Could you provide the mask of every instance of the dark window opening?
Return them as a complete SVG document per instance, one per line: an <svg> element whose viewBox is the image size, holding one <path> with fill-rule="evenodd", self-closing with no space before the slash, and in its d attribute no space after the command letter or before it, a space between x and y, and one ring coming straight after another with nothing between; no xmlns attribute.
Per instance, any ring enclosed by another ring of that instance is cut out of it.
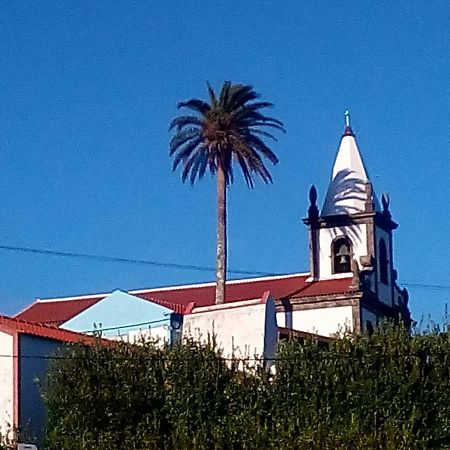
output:
<svg viewBox="0 0 450 450"><path fill-rule="evenodd" d="M351 272L351 245L349 239L345 237L343 237L335 240L332 245L333 269L333 273L342 273Z"/></svg>
<svg viewBox="0 0 450 450"><path fill-rule="evenodd" d="M387 249L385 241L382 238L379 243L379 254L380 276L380 281L384 284L388 285L388 268Z"/></svg>

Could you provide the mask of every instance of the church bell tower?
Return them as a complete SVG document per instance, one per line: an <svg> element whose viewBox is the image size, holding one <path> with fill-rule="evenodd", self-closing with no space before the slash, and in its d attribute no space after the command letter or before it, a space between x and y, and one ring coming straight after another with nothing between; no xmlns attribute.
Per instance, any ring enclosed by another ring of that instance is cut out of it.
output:
<svg viewBox="0 0 450 450"><path fill-rule="evenodd" d="M372 183L362 159L355 136L350 124L350 115L346 110L344 131L341 138L327 191L321 209L317 205L318 195L315 186L310 188L308 216L304 221L309 230L310 269L312 282L339 278L352 277L351 287L360 298L360 318L354 322L362 329L373 327L383 318L400 318L409 325L408 294L406 290L398 287L393 255L393 232L398 226L392 219L388 194L382 194L380 203L375 194Z"/></svg>

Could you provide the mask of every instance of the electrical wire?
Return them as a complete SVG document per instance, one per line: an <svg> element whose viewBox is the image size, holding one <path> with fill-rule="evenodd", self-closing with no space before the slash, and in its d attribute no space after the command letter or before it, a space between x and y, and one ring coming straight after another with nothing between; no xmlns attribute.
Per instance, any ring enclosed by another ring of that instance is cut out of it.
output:
<svg viewBox="0 0 450 450"><path fill-rule="evenodd" d="M205 266L189 264L185 264L142 259L89 254L88 253L70 252L8 245L0 245L0 250L26 253L57 257L63 257L85 259L108 263L118 263L125 264L146 265L174 269L206 272L215 273L216 269L210 266ZM413 282L408 281L400 284L411 288L450 291L450 285ZM282 276L287 274L272 272L267 272L255 270L229 269L226 271L231 274L243 275L276 276Z"/></svg>
<svg viewBox="0 0 450 450"><path fill-rule="evenodd" d="M80 333L86 334L91 333L120 330L122 329L138 327L146 325L150 325L159 323L166 322L169 320L169 314L167 314L168 317L161 319L154 320L150 321L124 325L106 328L102 328L100 327L96 329L83 331Z"/></svg>
<svg viewBox="0 0 450 450"><path fill-rule="evenodd" d="M0 250L19 252L35 254L58 257L63 257L87 259L94 260L99 262L118 263L145 265L168 268L185 270L209 272L215 273L214 267L197 265L155 261L142 259L120 257L116 257L101 255L96 255L85 253L71 252L25 247L6 245L0 245ZM228 272L231 273L245 275L257 275L268 276L283 275L281 274L271 273L259 271L254 271L235 269L229 269Z"/></svg>

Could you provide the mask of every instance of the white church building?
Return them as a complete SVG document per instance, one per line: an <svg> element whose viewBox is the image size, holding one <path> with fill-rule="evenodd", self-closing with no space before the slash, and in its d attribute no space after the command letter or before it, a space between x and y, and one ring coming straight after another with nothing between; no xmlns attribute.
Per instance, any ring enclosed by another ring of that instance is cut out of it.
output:
<svg viewBox="0 0 450 450"><path fill-rule="evenodd" d="M247 353L265 348L274 349L273 345L264 341L295 333L313 333L320 336L329 337L345 332L359 332L376 327L380 320L387 319L400 320L409 325L408 292L398 286L394 262L393 233L398 225L392 220L387 193L377 199L346 112L344 131L340 141L329 184L323 204L318 206L316 188L312 186L309 193L309 206L305 223L309 237L310 268L309 272L227 281L225 305L215 305L215 283L208 283L137 290L50 299L39 299L17 315L18 319L59 327L80 332L104 330L104 334L121 335L152 330L159 337L169 340L179 335L173 331L189 323L189 329L203 335L220 330L223 340L240 346L238 335L246 341L253 327L257 327L262 340L254 349L247 349ZM264 297L271 312L258 314L258 321L253 320L249 311ZM264 335L267 329L276 337Z"/></svg>

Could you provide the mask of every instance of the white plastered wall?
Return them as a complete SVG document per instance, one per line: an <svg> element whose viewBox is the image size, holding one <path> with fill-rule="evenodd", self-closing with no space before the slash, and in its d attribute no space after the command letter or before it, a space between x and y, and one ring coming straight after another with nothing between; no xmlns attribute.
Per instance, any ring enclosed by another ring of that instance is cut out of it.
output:
<svg viewBox="0 0 450 450"><path fill-rule="evenodd" d="M276 321L276 313L274 301L270 298L265 303L250 301L239 306L227 307L220 305L207 308L199 308L192 313L184 316L183 333L183 339L190 338L203 343L207 343L214 336L217 347L221 350L224 357L248 358L259 357L273 358L278 337L278 331Z"/></svg>
<svg viewBox="0 0 450 450"><path fill-rule="evenodd" d="M311 309L296 311L292 311L292 329L317 334L324 336L331 336L353 331L353 311L352 306L340 306L338 307ZM278 313L279 321L279 326L283 326L284 318L280 317L280 313Z"/></svg>
<svg viewBox="0 0 450 450"><path fill-rule="evenodd" d="M13 351L13 336L4 332L0 332L0 353L3 357L0 357L0 434L4 435L9 432L11 432L13 425L14 403L14 374Z"/></svg>
<svg viewBox="0 0 450 450"><path fill-rule="evenodd" d="M289 319L287 319L286 315L292 313L287 313L284 311L280 311L276 313L276 320L278 327L284 327L291 328L291 324L289 323Z"/></svg>
<svg viewBox="0 0 450 450"><path fill-rule="evenodd" d="M332 251L331 246L334 239L341 236L345 236L350 239L352 246L353 258L355 258L359 264L360 256L367 256L367 228L365 224L355 224L343 227L321 228L319 231L318 245L319 249L319 278L323 279L346 276L343 274L332 274Z"/></svg>

